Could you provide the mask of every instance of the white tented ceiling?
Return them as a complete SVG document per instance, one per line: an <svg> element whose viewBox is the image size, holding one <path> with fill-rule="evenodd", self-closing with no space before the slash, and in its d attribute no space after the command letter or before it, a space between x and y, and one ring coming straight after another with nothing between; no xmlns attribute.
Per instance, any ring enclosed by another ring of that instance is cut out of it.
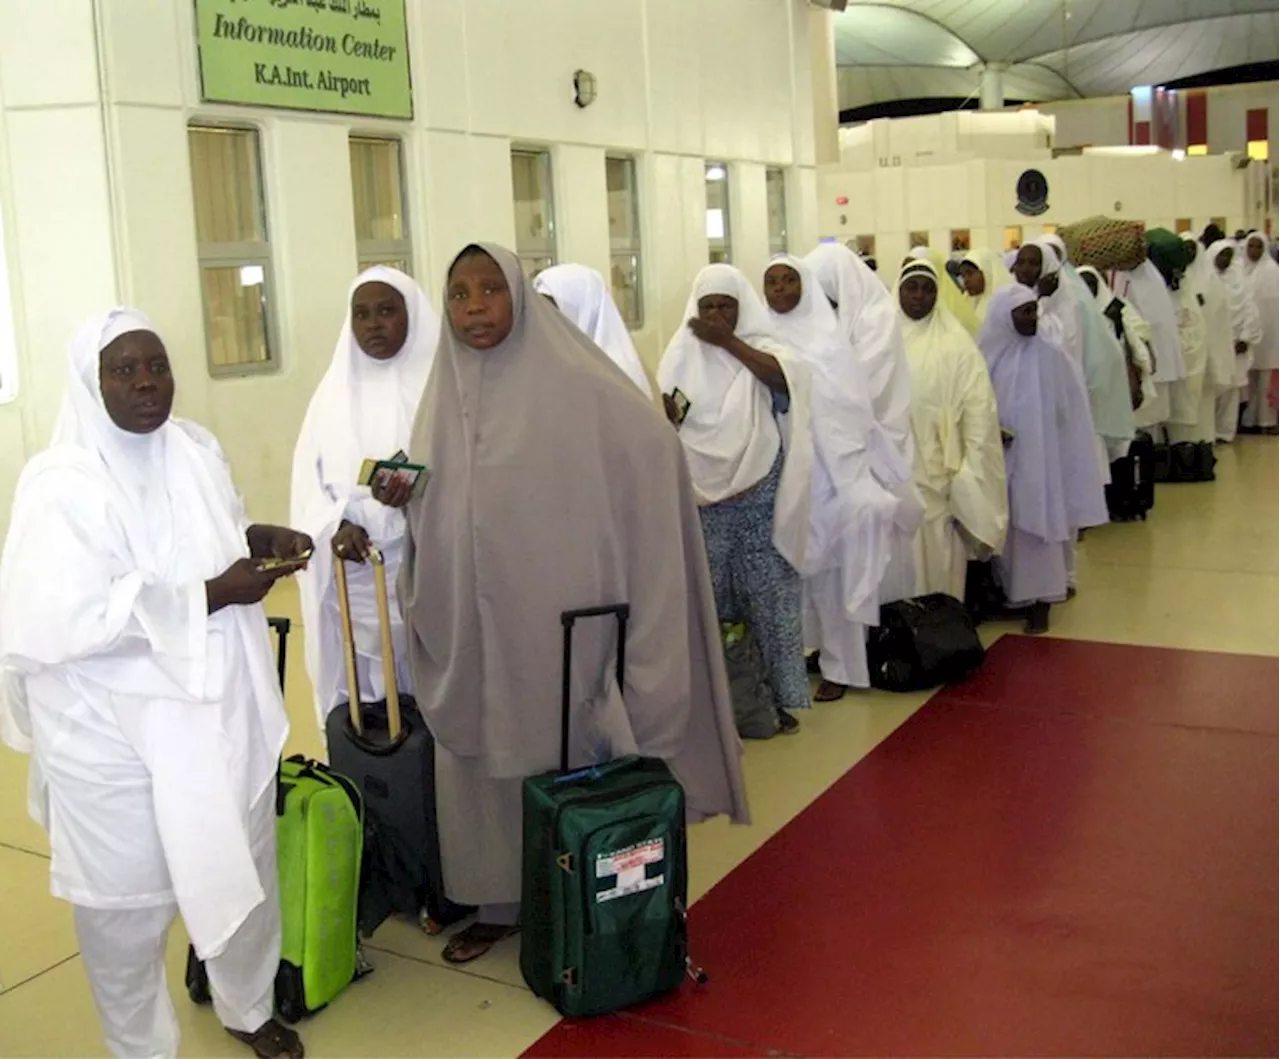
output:
<svg viewBox="0 0 1280 1059"><path fill-rule="evenodd" d="M1133 86L1160 83L1234 66L1278 58L1278 0L849 0L847 9L834 17L836 60L839 72L841 110L898 100L977 95L981 64L1006 63L1005 98L1043 100L1128 93Z"/></svg>

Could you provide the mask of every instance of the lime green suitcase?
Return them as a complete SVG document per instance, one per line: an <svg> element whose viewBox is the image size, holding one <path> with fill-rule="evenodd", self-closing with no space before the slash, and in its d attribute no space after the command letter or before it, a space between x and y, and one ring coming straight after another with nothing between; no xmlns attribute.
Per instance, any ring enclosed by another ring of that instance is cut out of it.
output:
<svg viewBox="0 0 1280 1059"><path fill-rule="evenodd" d="M535 993L569 1017L605 1014L678 988L687 973L700 983L706 977L689 963L685 907L687 898L686 810L684 790L662 759L630 756L570 772L567 759L572 632L577 619L614 615L618 624L618 684L622 687L628 605L619 605L564 613L564 701L562 705L561 769L525 780L523 788L523 866L520 964L525 981Z"/></svg>

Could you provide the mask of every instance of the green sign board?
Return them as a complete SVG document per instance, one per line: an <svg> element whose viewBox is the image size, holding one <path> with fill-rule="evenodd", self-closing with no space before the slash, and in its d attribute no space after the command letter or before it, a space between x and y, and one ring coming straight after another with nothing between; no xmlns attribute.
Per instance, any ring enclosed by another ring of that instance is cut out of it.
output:
<svg viewBox="0 0 1280 1059"><path fill-rule="evenodd" d="M208 101L403 119L412 118L412 100L404 0L195 0L203 98Z"/></svg>

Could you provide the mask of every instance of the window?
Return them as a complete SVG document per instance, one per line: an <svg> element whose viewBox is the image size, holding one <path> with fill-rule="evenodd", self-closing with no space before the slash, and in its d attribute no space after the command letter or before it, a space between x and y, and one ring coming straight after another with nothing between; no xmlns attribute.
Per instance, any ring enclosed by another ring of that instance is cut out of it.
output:
<svg viewBox="0 0 1280 1059"><path fill-rule="evenodd" d="M555 229L551 161L550 153L544 150L514 149L511 153L517 253L527 276L531 278L541 271L556 263Z"/></svg>
<svg viewBox="0 0 1280 1059"><path fill-rule="evenodd" d="M876 239L875 235L861 235L856 238L855 252L865 258L876 256Z"/></svg>
<svg viewBox="0 0 1280 1059"><path fill-rule="evenodd" d="M412 248L408 233L404 191L402 145L399 140L358 137L352 136L349 143L358 266L361 271L375 265L386 265L412 274Z"/></svg>
<svg viewBox="0 0 1280 1059"><path fill-rule="evenodd" d="M971 232L968 228L951 230L951 251L961 253L968 252L971 248Z"/></svg>
<svg viewBox="0 0 1280 1059"><path fill-rule="evenodd" d="M628 156L608 156L605 161L610 243L610 281L613 295L623 318L631 330L641 329L644 320L641 238L639 215L639 203L635 159Z"/></svg>
<svg viewBox="0 0 1280 1059"><path fill-rule="evenodd" d="M731 263L732 253L730 218L730 199L728 166L721 162L707 162L705 169L706 191L706 231L709 247L709 263Z"/></svg>
<svg viewBox="0 0 1280 1059"><path fill-rule="evenodd" d="M1177 234L1191 233L1193 230L1193 221L1189 218L1178 218L1175 227Z"/></svg>
<svg viewBox="0 0 1280 1059"><path fill-rule="evenodd" d="M1208 152L1207 144L1192 144L1187 147L1186 152L1189 157L1207 156Z"/></svg>
<svg viewBox="0 0 1280 1059"><path fill-rule="evenodd" d="M766 194L770 256L786 253L788 249L788 242L786 196L786 172L782 169L771 168L766 170Z"/></svg>
<svg viewBox="0 0 1280 1059"><path fill-rule="evenodd" d="M909 249L914 249L920 247L927 248L931 245L928 231L913 231L909 233Z"/></svg>
<svg viewBox="0 0 1280 1059"><path fill-rule="evenodd" d="M1264 139L1262 140L1250 140L1247 145L1247 154L1249 159L1264 162L1269 160L1269 141Z"/></svg>
<svg viewBox="0 0 1280 1059"><path fill-rule="evenodd" d="M189 141L198 246L198 259L204 308L209 369L212 375L235 375L269 369L276 366L271 343L272 312L271 256L263 203L258 131L250 129L190 126Z"/></svg>
<svg viewBox="0 0 1280 1059"><path fill-rule="evenodd" d="M1017 250L1022 246L1023 230L1021 226L1007 226L1004 230L1004 251L1010 251Z"/></svg>

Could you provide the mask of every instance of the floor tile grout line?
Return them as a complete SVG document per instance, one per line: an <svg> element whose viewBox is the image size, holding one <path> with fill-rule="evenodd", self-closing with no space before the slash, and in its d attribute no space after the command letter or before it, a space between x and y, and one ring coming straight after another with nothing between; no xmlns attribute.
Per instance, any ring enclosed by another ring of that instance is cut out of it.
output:
<svg viewBox="0 0 1280 1059"><path fill-rule="evenodd" d="M503 979L479 973L461 966L453 966L435 962L429 959L366 943L362 946L365 950L406 960L420 965L466 976L476 980L484 981L503 986L512 990L528 992L528 988L523 984L517 985Z"/></svg>
<svg viewBox="0 0 1280 1059"><path fill-rule="evenodd" d="M689 1036L711 1040L747 1051L751 1054L774 1057L788 1057L799 1059L804 1053L766 1045L759 1042L743 1040L712 1031L703 1030L657 1018L626 1011L615 1012L622 1019L664 1029L677 1031Z"/></svg>
<svg viewBox="0 0 1280 1059"><path fill-rule="evenodd" d="M81 954L77 951L38 972L0 990L0 999L56 970L66 964L78 958Z"/></svg>
<svg viewBox="0 0 1280 1059"><path fill-rule="evenodd" d="M46 854L7 842L0 841L0 848L7 849L12 851L22 853L49 862L52 858Z"/></svg>

